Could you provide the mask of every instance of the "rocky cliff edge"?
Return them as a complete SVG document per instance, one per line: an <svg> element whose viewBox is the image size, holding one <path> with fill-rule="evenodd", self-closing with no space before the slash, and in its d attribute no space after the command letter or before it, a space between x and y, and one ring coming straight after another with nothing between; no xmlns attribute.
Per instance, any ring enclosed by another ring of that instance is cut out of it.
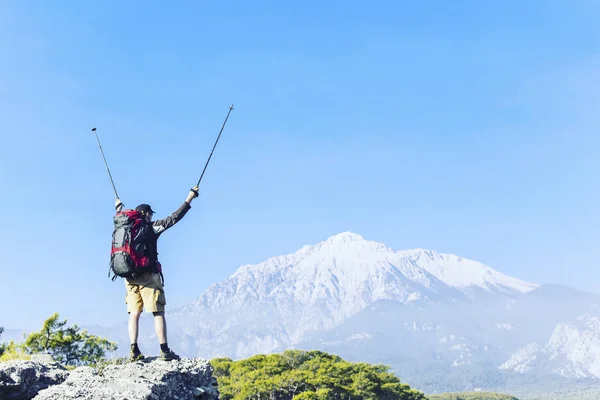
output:
<svg viewBox="0 0 600 400"><path fill-rule="evenodd" d="M109 363L96 368L88 367L79 367L70 371L56 363L35 361L12 361L0 363L0 400L19 400L24 399L47 400L68 400L72 399L85 400L172 400L208 400L219 399L218 384L212 374L213 370L207 359L183 359L176 361L163 361L156 358L148 358L144 361L119 363Z"/></svg>

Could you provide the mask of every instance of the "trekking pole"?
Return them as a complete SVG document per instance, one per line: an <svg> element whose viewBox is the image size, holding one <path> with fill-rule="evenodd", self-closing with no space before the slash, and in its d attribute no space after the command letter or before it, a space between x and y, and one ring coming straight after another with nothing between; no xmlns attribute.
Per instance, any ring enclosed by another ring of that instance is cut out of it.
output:
<svg viewBox="0 0 600 400"><path fill-rule="evenodd" d="M203 171L200 177L196 186L197 187L199 187L201 181L214 151L225 126L226 123L230 114L233 109L233 104L229 107L229 111L226 117L212 150L206 163Z"/></svg>
<svg viewBox="0 0 600 400"><path fill-rule="evenodd" d="M96 133L96 129L94 126L92 129L92 133L93 131L95 135L101 152L106 168L108 172L111 183L113 187L114 193L115 191L116 198L119 198L111 174L104 155L100 142Z"/></svg>

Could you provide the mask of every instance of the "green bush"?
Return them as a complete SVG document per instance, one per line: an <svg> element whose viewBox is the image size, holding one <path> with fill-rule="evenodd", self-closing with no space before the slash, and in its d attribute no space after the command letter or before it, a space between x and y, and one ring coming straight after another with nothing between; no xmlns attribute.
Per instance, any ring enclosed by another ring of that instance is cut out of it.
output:
<svg viewBox="0 0 600 400"><path fill-rule="evenodd" d="M6 361L17 360L29 360L30 356L23 351L13 340L8 343L0 343L0 362ZM0 326L0 338L5 328L1 327Z"/></svg>
<svg viewBox="0 0 600 400"><path fill-rule="evenodd" d="M11 341L8 343L2 344L2 351L0 357L0 362L10 361L17 360L30 360L31 356L24 351L21 347L13 341Z"/></svg>
<svg viewBox="0 0 600 400"><path fill-rule="evenodd" d="M273 355L258 355L235 362L228 358L213 359L211 363L214 369L214 376L218 379L221 398L225 400L248 400L261 399L284 400L292 399L315 400L336 399L359 400L426 400L424 394L405 385L394 375L389 372L389 367L364 363L352 363L345 361L339 357L318 351L302 351L295 350Z"/></svg>

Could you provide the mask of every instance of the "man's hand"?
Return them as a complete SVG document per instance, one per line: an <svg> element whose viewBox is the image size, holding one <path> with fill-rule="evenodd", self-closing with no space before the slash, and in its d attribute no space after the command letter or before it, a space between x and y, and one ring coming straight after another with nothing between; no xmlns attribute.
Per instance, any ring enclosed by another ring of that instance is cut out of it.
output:
<svg viewBox="0 0 600 400"><path fill-rule="evenodd" d="M198 186L195 186L195 187L191 189L186 199L187 204L191 204L192 200L197 197L198 197Z"/></svg>
<svg viewBox="0 0 600 400"><path fill-rule="evenodd" d="M117 198L115 202L115 208L117 211L121 211L120 210L123 206L123 204L119 198Z"/></svg>

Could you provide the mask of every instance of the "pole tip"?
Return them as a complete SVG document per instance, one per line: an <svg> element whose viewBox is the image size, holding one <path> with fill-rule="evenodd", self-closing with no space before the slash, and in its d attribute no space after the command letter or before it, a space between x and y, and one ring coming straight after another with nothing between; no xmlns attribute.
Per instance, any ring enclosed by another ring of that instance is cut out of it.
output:
<svg viewBox="0 0 600 400"><path fill-rule="evenodd" d="M95 132L96 130L96 129L94 126L92 129L92 132Z"/></svg>
<svg viewBox="0 0 600 400"><path fill-rule="evenodd" d="M230 104L232 105L228 108L231 110L233 110L233 104Z"/></svg>

